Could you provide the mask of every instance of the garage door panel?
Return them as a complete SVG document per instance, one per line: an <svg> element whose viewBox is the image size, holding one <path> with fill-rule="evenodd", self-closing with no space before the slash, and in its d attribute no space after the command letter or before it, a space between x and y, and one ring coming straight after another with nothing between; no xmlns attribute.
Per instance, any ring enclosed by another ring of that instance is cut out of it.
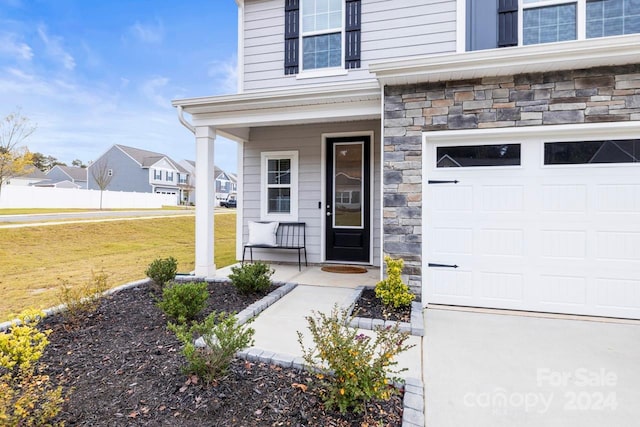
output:
<svg viewBox="0 0 640 427"><path fill-rule="evenodd" d="M587 254L587 233L583 230L542 230L540 235L542 243L542 256L556 259L560 258L579 259L584 259Z"/></svg>
<svg viewBox="0 0 640 427"><path fill-rule="evenodd" d="M510 274L502 272L488 272L480 272L480 297L485 300L506 301L519 304L523 301L523 295L524 279L522 274Z"/></svg>
<svg viewBox="0 0 640 427"><path fill-rule="evenodd" d="M524 209L524 190L523 186L504 185L484 185L481 189L481 207L482 211L495 213L498 212L512 212L521 213Z"/></svg>
<svg viewBox="0 0 640 427"><path fill-rule="evenodd" d="M596 212L627 213L634 213L637 215L640 211L640 184L607 184L596 186Z"/></svg>
<svg viewBox="0 0 640 427"><path fill-rule="evenodd" d="M627 260L640 261L640 232L618 231L601 231L597 233L597 258L601 260Z"/></svg>
<svg viewBox="0 0 640 427"><path fill-rule="evenodd" d="M431 273L430 278L433 285L433 291L435 296L445 303L471 303L473 300L473 279L471 271L434 268Z"/></svg>
<svg viewBox="0 0 640 427"><path fill-rule="evenodd" d="M479 249L483 255L515 256L522 256L524 253L524 233L522 229L480 229Z"/></svg>
<svg viewBox="0 0 640 427"><path fill-rule="evenodd" d="M473 190L471 186L457 186L442 184L432 186L430 197L430 199L434 201L434 205L432 207L435 213L459 212L473 212Z"/></svg>
<svg viewBox="0 0 640 427"><path fill-rule="evenodd" d="M597 306L605 308L615 310L622 313L631 311L631 309L640 309L640 280L603 278L597 278L596 283Z"/></svg>
<svg viewBox="0 0 640 427"><path fill-rule="evenodd" d="M472 254L473 248L473 230L469 228L438 227L433 229L433 233L431 237L431 243L433 247L433 251L435 255L454 254L468 255Z"/></svg>
<svg viewBox="0 0 640 427"><path fill-rule="evenodd" d="M539 281L536 286L538 296L540 303L545 304L576 305L578 309L582 308L587 302L587 281L586 277L576 276L548 275L541 275Z"/></svg>
<svg viewBox="0 0 640 427"><path fill-rule="evenodd" d="M587 189L586 185L565 185L551 184L549 185L542 185L541 189L543 196L542 212L549 212L554 213L563 212L582 213L587 211Z"/></svg>

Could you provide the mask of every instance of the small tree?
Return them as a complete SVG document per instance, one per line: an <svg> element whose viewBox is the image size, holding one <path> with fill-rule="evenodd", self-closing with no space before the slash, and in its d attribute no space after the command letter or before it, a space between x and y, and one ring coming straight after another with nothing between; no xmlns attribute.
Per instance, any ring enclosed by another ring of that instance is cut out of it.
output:
<svg viewBox="0 0 640 427"><path fill-rule="evenodd" d="M109 185L113 177L113 170L109 168L109 165L107 161L101 161L91 165L91 174L96 183L100 190L100 210L102 210L103 202L103 192Z"/></svg>
<svg viewBox="0 0 640 427"><path fill-rule="evenodd" d="M20 145L35 132L36 127L27 117L23 117L19 109L4 117L0 122L0 192L3 184L13 177L25 175L29 173L33 168L32 155L26 147Z"/></svg>

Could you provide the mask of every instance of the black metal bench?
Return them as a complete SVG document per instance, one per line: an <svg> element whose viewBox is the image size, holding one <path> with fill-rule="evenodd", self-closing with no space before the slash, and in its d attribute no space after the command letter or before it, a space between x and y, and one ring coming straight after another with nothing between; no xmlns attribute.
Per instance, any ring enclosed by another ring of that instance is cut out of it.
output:
<svg viewBox="0 0 640 427"><path fill-rule="evenodd" d="M308 266L306 248L306 223L302 222L280 222L276 232L276 245L266 245L244 244L243 248L242 265L245 261L245 255L247 247L250 251L250 259L253 263L253 248L266 249L273 249L298 250L298 257L299 269L301 272L301 256L304 251L305 266Z"/></svg>

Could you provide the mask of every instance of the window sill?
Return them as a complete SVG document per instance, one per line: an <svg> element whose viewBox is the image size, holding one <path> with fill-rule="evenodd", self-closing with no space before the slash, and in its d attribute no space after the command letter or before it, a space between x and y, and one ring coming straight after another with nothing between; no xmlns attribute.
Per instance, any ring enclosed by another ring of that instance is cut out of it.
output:
<svg viewBox="0 0 640 427"><path fill-rule="evenodd" d="M341 68L329 68L331 69L326 69L303 71L296 75L296 79L307 79L325 77L343 76L348 74L348 70Z"/></svg>

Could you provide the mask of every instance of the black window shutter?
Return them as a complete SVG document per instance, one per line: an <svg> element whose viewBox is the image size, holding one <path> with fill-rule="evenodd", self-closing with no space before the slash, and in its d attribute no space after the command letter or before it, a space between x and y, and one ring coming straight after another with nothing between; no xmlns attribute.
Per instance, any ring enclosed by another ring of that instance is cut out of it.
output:
<svg viewBox="0 0 640 427"><path fill-rule="evenodd" d="M297 74L299 69L299 0L285 0L285 60L284 67L285 75Z"/></svg>
<svg viewBox="0 0 640 427"><path fill-rule="evenodd" d="M518 0L498 0L498 47L517 46L518 42Z"/></svg>
<svg viewBox="0 0 640 427"><path fill-rule="evenodd" d="M361 44L361 0L346 0L345 34L345 68L347 69L360 68Z"/></svg>

